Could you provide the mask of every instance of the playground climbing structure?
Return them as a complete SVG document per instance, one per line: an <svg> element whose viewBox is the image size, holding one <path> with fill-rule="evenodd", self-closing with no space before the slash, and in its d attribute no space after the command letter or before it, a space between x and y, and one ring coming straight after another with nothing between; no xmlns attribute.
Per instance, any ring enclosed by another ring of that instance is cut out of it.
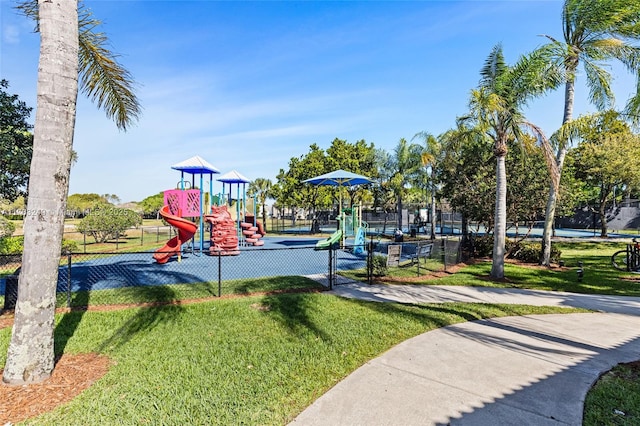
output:
<svg viewBox="0 0 640 426"><path fill-rule="evenodd" d="M226 205L217 207L213 205L211 214L205 215L204 220L210 224L211 244L209 250L210 255L236 255L240 254L238 247L239 241L236 229L236 224L231 215Z"/></svg>

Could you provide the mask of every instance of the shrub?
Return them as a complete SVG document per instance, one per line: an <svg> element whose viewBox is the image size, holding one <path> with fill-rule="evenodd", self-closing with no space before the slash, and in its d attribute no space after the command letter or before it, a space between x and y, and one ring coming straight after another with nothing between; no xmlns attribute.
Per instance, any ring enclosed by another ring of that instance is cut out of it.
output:
<svg viewBox="0 0 640 426"><path fill-rule="evenodd" d="M372 272L374 276L386 276L388 271L387 264L387 257L383 255L374 254L372 260L373 265L372 266Z"/></svg>
<svg viewBox="0 0 640 426"><path fill-rule="evenodd" d="M91 235L95 239L96 243L102 243L123 236L125 231L132 226L137 226L142 223L142 219L140 215L132 210L117 208L109 206L99 206L81 220L77 227L77 231Z"/></svg>
<svg viewBox="0 0 640 426"><path fill-rule="evenodd" d="M12 236L14 231L15 231L15 227L14 223L2 216L0 216L0 239L2 239L6 237L10 237Z"/></svg>
<svg viewBox="0 0 640 426"><path fill-rule="evenodd" d="M0 238L0 254L4 255L15 254L21 254L23 251L23 242L24 240L22 236L16 237L10 237Z"/></svg>
<svg viewBox="0 0 640 426"><path fill-rule="evenodd" d="M493 234L486 234L488 235L475 236L473 242L473 257L491 257L493 249Z"/></svg>
<svg viewBox="0 0 640 426"><path fill-rule="evenodd" d="M61 252L62 254L79 252L79 247L77 242L76 241L63 239L61 248Z"/></svg>
<svg viewBox="0 0 640 426"><path fill-rule="evenodd" d="M541 243L535 242L516 241L516 242L508 241L506 248L509 258L516 259L528 263L539 263L541 252ZM552 244L550 262L557 263L560 259L561 255L561 251Z"/></svg>
<svg viewBox="0 0 640 426"><path fill-rule="evenodd" d="M514 241L507 238L505 242L505 250L509 258L516 259L528 263L538 263L540 259L541 249L541 243L524 241ZM473 244L474 250L473 257L491 257L493 253L493 235L483 235L474 237ZM551 262L556 263L560 260L561 255L561 251L552 244L551 251Z"/></svg>

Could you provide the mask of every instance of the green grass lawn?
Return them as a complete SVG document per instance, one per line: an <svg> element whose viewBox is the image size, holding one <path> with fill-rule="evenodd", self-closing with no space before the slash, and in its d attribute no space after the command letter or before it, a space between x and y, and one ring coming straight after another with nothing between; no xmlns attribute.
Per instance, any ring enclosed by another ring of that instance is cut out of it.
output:
<svg viewBox="0 0 640 426"><path fill-rule="evenodd" d="M616 251L624 248L627 244L620 242L572 242L568 243L556 243L562 252L561 259L566 263L564 268L541 269L505 263L505 275L507 279L503 281L493 281L489 279L491 264L490 259L466 266L457 272L437 279L426 274L424 279L416 279L417 274L415 266L390 268L388 275L397 278L412 278L406 281L411 284L438 285L451 285L520 288L594 294L606 294L632 296L640 296L640 276L616 270L611 264L611 255ZM360 280L367 280L364 271L341 271L341 275ZM438 270L438 263L431 258L423 270ZM584 275L582 281L577 280L578 262L583 262Z"/></svg>
<svg viewBox="0 0 640 426"><path fill-rule="evenodd" d="M98 352L111 357L113 365L107 374L70 403L29 422L33 424L242 424L281 425L287 423L333 385L367 361L410 337L449 324L484 318L514 315L578 311L556 308L474 304L410 305L365 302L344 299L323 293L299 293L217 300L188 305L175 305L104 312L73 312L57 316L56 354ZM0 366L4 365L10 330L6 328L0 331Z"/></svg>
<svg viewBox="0 0 640 426"><path fill-rule="evenodd" d="M98 352L110 357L114 362L108 374L70 403L28 423L39 424L285 424L337 382L360 366L398 343L421 333L453 323L499 316L579 311L559 308L472 304L404 305L347 300L321 293L296 293L214 300L192 304L180 304L102 312L73 312L57 316L56 354ZM425 285L460 285L513 287L600 294L640 295L640 283L621 279L631 275L615 270L610 263L610 255L625 244L576 242L559 244L566 268L540 269L506 264L506 282L488 281L491 262L480 262L438 279L419 281ZM628 413L640 413L636 374L618 374L612 388L589 396L585 404L585 424L638 424ZM217 283L133 288L116 294L111 290L74 295L74 304L95 304L180 301L217 295ZM266 279L223 282L223 294L239 294L295 288L320 288L315 282L299 277L280 277ZM0 329L0 367L4 366L10 328ZM576 271L579 260L585 264L584 281L578 282ZM407 273L407 268L394 268L389 273L397 277ZM626 419L612 413L615 408L627 413ZM619 397L626 397L630 401L620 402Z"/></svg>

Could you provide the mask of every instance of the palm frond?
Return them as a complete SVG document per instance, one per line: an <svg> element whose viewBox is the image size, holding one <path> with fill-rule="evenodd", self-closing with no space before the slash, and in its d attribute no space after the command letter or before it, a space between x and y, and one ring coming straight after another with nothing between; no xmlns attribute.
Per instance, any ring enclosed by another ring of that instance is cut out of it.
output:
<svg viewBox="0 0 640 426"><path fill-rule="evenodd" d="M547 166L552 183L555 190L557 193L560 183L560 179L561 173L557 164L553 147L543 131L539 126L527 121L522 124L530 130L531 130L538 141L538 143L542 150L545 162Z"/></svg>
<svg viewBox="0 0 640 426"><path fill-rule="evenodd" d="M114 120L120 130L125 130L138 119L141 109L139 102L133 90L134 81L129 71L124 68L117 60L118 56L105 47L109 41L105 34L94 31L101 22L94 18L88 9L81 7L79 11L79 66L81 89L99 108L103 108L109 118Z"/></svg>
<svg viewBox="0 0 640 426"><path fill-rule="evenodd" d="M611 86L611 76L609 72L594 62L589 60L583 60L583 65L589 86L589 100L595 105L598 110L602 110L609 109L614 104L615 98Z"/></svg>
<svg viewBox="0 0 640 426"><path fill-rule="evenodd" d="M99 108L103 108L109 118L114 120L119 129L125 130L137 120L141 113L141 107L133 89L135 83L129 71L124 68L117 60L118 56L107 49L108 39L105 34L94 31L102 23L93 17L91 11L80 1L78 6L79 32L78 36L79 46L79 78L80 88ZM23 14L36 22L36 31L38 31L38 0L27 0L19 3L17 9Z"/></svg>

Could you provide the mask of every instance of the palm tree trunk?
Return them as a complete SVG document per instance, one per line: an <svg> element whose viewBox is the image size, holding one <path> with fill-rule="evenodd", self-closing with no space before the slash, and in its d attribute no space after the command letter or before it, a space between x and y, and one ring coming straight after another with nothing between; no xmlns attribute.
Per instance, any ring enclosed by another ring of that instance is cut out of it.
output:
<svg viewBox="0 0 640 426"><path fill-rule="evenodd" d="M495 216L493 255L491 273L491 277L495 279L504 279L504 262L505 252L506 230L506 193L507 189L505 159L505 155L497 155L496 174L496 193Z"/></svg>
<svg viewBox="0 0 640 426"><path fill-rule="evenodd" d="M545 213L545 219L542 242L542 250L540 262L541 265L549 266L551 254L551 239L553 232L553 225L555 218L555 212L558 195L553 183L551 183ZM574 102L575 84L575 79L570 79L565 85L565 105L563 119L563 125L572 119ZM556 158L556 163L558 167L558 181L562 173L563 166L567 151L567 143L563 142L559 148ZM575 67L573 73L575 76Z"/></svg>
<svg viewBox="0 0 640 426"><path fill-rule="evenodd" d="M398 229L402 230L402 209L403 211L402 196L398 193L397 200L397 215L398 213L397 221Z"/></svg>
<svg viewBox="0 0 640 426"><path fill-rule="evenodd" d="M2 381L12 384L37 383L49 378L54 367L54 316L60 251L63 232L75 118L78 83L78 29L77 0L39 0L39 27L41 38L37 92L37 106L34 131L33 154L30 173L28 205L24 223L24 250L13 329Z"/></svg>
<svg viewBox="0 0 640 426"><path fill-rule="evenodd" d="M436 208L435 189L435 185L432 186L431 197L431 217L430 230L431 236L429 237L433 240L435 240L436 232L435 233L436 223Z"/></svg>

